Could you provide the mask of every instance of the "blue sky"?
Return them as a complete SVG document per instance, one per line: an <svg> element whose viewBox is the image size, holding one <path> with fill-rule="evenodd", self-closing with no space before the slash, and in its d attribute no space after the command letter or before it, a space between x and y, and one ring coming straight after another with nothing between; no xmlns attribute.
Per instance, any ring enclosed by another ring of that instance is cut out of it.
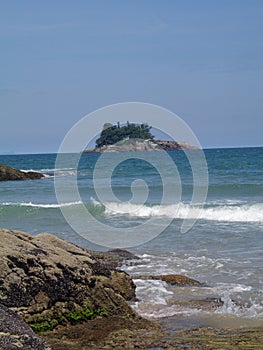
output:
<svg viewBox="0 0 263 350"><path fill-rule="evenodd" d="M140 0L48 1L11 0L0 2L0 106L1 110L0 153L16 152L21 153L56 152L66 132L82 117L98 108L115 103L129 101L138 101L156 104L169 109L185 120L195 133L203 147L263 146L262 138L263 122L263 0L257 0Z"/></svg>

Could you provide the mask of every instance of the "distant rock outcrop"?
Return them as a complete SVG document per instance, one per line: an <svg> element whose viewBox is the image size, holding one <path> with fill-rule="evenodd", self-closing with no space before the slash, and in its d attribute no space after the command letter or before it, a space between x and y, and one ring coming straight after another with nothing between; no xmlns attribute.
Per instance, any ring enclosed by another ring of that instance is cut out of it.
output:
<svg viewBox="0 0 263 350"><path fill-rule="evenodd" d="M158 151L163 150L167 151L174 150L194 150L199 148L191 145L186 142L166 141L162 141L135 139L126 139L113 145L103 146L85 150L84 153L88 153L99 152L99 153L106 152L128 152L149 151Z"/></svg>
<svg viewBox="0 0 263 350"><path fill-rule="evenodd" d="M168 141L164 141L156 140L158 141L154 141L159 147L160 149L165 150L194 150L199 149L198 147L190 145L189 143L185 142Z"/></svg>
<svg viewBox="0 0 263 350"><path fill-rule="evenodd" d="M0 164L0 181L4 181L13 180L11 181L18 180L27 180L40 179L44 177L44 175L40 173L32 171L25 172L2 164Z"/></svg>
<svg viewBox="0 0 263 350"><path fill-rule="evenodd" d="M26 322L36 331L43 331L55 328L58 324L65 324L83 321L100 316L108 317L114 315L129 317L136 316L126 301L135 299L135 286L131 278L124 272L109 268L88 251L58 238L50 234L40 234L34 237L22 232L0 229L0 303L1 303L19 313Z"/></svg>

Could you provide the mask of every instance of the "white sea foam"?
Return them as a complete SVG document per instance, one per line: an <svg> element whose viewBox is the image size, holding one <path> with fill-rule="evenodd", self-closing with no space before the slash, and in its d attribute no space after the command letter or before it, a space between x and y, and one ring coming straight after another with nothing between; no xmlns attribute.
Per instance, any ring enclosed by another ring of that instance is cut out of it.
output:
<svg viewBox="0 0 263 350"><path fill-rule="evenodd" d="M136 285L136 293L138 297L147 295L147 302L153 305L166 305L167 303L166 299L173 295L173 292L167 290L166 287L166 283L162 281L156 280L147 280L135 279L134 282Z"/></svg>
<svg viewBox="0 0 263 350"><path fill-rule="evenodd" d="M44 168L39 170L33 169L19 169L22 171L26 173L31 172L38 172L42 173L45 177L49 177L60 176L58 177L65 176L75 176L77 172L78 171L74 168L56 168L58 169L52 168Z"/></svg>
<svg viewBox="0 0 263 350"><path fill-rule="evenodd" d="M263 316L263 306L256 301L254 300L255 301L250 300L250 304L244 304L244 305L236 303L236 302L232 300L230 292L226 291L225 291L221 297L221 300L223 301L223 305L214 312L218 314L229 315L233 315L239 317L240 317L255 318L253 317L262 318Z"/></svg>
<svg viewBox="0 0 263 350"><path fill-rule="evenodd" d="M214 315L214 314L227 316L262 319L263 317L263 304L256 299L250 300L247 302L238 302L234 301L238 296L251 290L252 287L238 284L225 284L219 287L189 288L172 288L163 281L155 280L144 280L135 278L134 281L136 285L136 293L139 301L135 302L132 306L140 315L149 318L157 318L168 317L176 315L182 315L187 316L204 314L209 315ZM207 297L215 298L216 297L224 303L217 308L205 309L186 303L189 298L183 299L191 294L191 299L201 300Z"/></svg>
<svg viewBox="0 0 263 350"><path fill-rule="evenodd" d="M40 204L29 202L16 203L10 202L6 202L0 204L3 206L12 206L29 207L47 208L55 208L66 207L74 205L78 205L82 203L81 201L76 201L78 202L72 202L57 204Z"/></svg>
<svg viewBox="0 0 263 350"><path fill-rule="evenodd" d="M105 213L108 215L126 215L132 217L140 217L144 218L157 217L171 217L177 219L195 218L196 213L195 206L191 206L187 204L182 203L170 205L157 205L151 206L127 203L107 203L105 206ZM232 205L210 206L203 208L199 216L199 219L215 221L244 222L263 222L263 203L257 203L259 204L247 205L246 204L240 205Z"/></svg>
<svg viewBox="0 0 263 350"><path fill-rule="evenodd" d="M23 170L25 169L21 169L19 170L26 173L31 172L41 172L38 170L33 169L29 169Z"/></svg>

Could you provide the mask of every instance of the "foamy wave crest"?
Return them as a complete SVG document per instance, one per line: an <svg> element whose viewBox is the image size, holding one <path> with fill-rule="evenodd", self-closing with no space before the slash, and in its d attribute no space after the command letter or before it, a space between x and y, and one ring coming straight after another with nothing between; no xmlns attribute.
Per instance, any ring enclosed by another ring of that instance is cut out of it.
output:
<svg viewBox="0 0 263 350"><path fill-rule="evenodd" d="M38 170L32 169L28 169L24 170L26 169L21 169L19 170L26 173L31 172L41 172Z"/></svg>
<svg viewBox="0 0 263 350"><path fill-rule="evenodd" d="M39 170L33 169L19 169L22 171L26 173L31 172L38 172L43 174L45 178L46 177L50 177L59 176L59 177L64 176L75 176L77 172L78 171L74 168L57 168L59 169L51 168L44 168Z"/></svg>
<svg viewBox="0 0 263 350"><path fill-rule="evenodd" d="M259 321L263 316L263 304L258 300L253 300L249 297L249 302L241 301L237 295L243 295L246 291L250 291L251 287L238 284L224 285L226 289L208 288L199 288L194 291L192 287L188 288L184 288L181 293L176 287L172 289L166 283L158 280L142 280L135 277L134 282L136 286L137 295L139 300L131 305L141 316L152 319L155 318L170 317L176 315L186 316L201 315L216 315L231 316L241 318L253 319L257 318ZM204 300L204 295L210 295L212 300L217 294L217 298L223 303L218 305L216 309L212 306L207 308L197 302ZM191 300L196 300L197 304L191 304Z"/></svg>
<svg viewBox="0 0 263 350"><path fill-rule="evenodd" d="M75 176L77 173L77 169L73 168L59 168L55 169L51 169L49 173L50 174L54 174L52 175L58 177L65 176Z"/></svg>
<svg viewBox="0 0 263 350"><path fill-rule="evenodd" d="M234 315L240 317L255 318L253 317L262 318L263 316L263 308L262 303L258 303L257 301L252 301L250 298L250 306L249 304L239 305L231 299L229 291L225 291L222 296L221 299L223 302L223 306L219 308L214 312L218 314L229 315Z"/></svg>
<svg viewBox="0 0 263 350"><path fill-rule="evenodd" d="M10 202L6 202L1 204L3 206L13 206L26 207L30 207L47 208L57 208L66 207L74 205L78 205L82 203L83 202L73 202L57 204L38 204L30 202L14 203Z"/></svg>
<svg viewBox="0 0 263 350"><path fill-rule="evenodd" d="M105 215L126 215L132 217L140 217L144 218L157 217L168 217L177 219L196 218L196 206L192 206L182 203L170 205L155 205L151 206L143 205L139 205L128 203L107 203L105 206ZM206 207L200 212L199 219L215 221L244 222L263 222L263 202L258 204L250 205L233 205L211 206Z"/></svg>

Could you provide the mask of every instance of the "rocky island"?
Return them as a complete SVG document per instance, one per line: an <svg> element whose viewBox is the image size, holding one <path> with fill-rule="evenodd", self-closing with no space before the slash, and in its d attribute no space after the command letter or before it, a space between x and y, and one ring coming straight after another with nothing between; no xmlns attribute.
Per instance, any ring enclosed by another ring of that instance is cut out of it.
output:
<svg viewBox="0 0 263 350"><path fill-rule="evenodd" d="M151 127L146 124L142 124L138 125L127 122L127 125L121 126L119 124L113 125L109 123L105 124L99 138L96 141L96 147L90 149L84 150L84 153L103 152L125 152L148 151L158 151L163 150L167 151L174 150L194 150L199 148L194 146L193 146L186 142L168 141L155 140L154 136L150 132Z"/></svg>

